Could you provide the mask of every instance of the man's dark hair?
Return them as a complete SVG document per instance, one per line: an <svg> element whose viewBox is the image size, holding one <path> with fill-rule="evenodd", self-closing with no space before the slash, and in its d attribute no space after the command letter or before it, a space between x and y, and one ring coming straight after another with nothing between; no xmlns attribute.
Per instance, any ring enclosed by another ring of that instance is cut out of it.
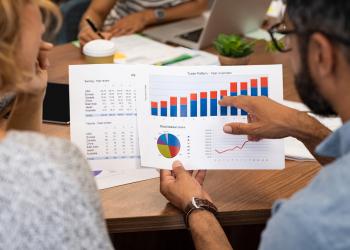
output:
<svg viewBox="0 0 350 250"><path fill-rule="evenodd" d="M326 36L331 41L333 45L341 49L349 62L350 62L350 20L349 16L350 12L350 0L286 0L288 17L295 27L297 32L301 61L301 70L297 76L296 74L296 86L299 94L304 103L314 112L321 115L335 115L335 112L333 108L320 93L315 84L311 76L307 58L309 39L314 32L319 32Z"/></svg>
<svg viewBox="0 0 350 250"><path fill-rule="evenodd" d="M287 13L289 18L292 22L297 30L303 32L310 32L319 31L328 37L333 43L338 44L346 50L348 59L350 60L350 4L350 0L285 0L287 7Z"/></svg>

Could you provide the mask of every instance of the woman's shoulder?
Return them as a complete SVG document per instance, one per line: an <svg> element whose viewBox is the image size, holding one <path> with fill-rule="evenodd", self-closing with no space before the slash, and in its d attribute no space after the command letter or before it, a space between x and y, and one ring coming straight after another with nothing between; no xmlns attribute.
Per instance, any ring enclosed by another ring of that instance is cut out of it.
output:
<svg viewBox="0 0 350 250"><path fill-rule="evenodd" d="M86 173L82 175L91 174L89 166L85 158L78 148L68 140L47 136L39 133L31 132L10 131L0 144L0 165L22 165L33 166L37 169L41 168L46 169L58 169L69 174Z"/></svg>
<svg viewBox="0 0 350 250"><path fill-rule="evenodd" d="M55 137L48 136L35 132L9 131L6 136L0 145L4 146L9 150L17 150L29 151L26 153L38 153L45 157L49 157L54 158L58 157L61 158L62 154L69 154L75 157L82 157L82 155L77 147L68 140Z"/></svg>

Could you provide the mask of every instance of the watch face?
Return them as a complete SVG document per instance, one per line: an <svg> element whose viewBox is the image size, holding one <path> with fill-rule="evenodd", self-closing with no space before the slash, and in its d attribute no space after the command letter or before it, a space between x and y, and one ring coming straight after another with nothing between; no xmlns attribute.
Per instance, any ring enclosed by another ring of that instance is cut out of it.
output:
<svg viewBox="0 0 350 250"><path fill-rule="evenodd" d="M165 13L164 9L156 9L155 11L155 15L158 20L163 20L165 17Z"/></svg>
<svg viewBox="0 0 350 250"><path fill-rule="evenodd" d="M192 205L196 208L200 208L200 199L198 198L193 197L192 200Z"/></svg>

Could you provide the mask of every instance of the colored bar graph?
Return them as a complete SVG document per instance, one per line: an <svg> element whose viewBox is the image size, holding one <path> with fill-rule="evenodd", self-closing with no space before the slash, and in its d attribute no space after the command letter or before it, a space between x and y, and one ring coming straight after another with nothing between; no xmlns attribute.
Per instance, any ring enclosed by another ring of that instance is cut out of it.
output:
<svg viewBox="0 0 350 250"><path fill-rule="evenodd" d="M256 79L251 79L251 96L258 96L258 80Z"/></svg>
<svg viewBox="0 0 350 250"><path fill-rule="evenodd" d="M217 95L217 91L211 91L210 94L210 115L213 116L217 116L217 110L218 102Z"/></svg>
<svg viewBox="0 0 350 250"><path fill-rule="evenodd" d="M167 101L161 101L161 116L167 116Z"/></svg>
<svg viewBox="0 0 350 250"><path fill-rule="evenodd" d="M173 117L177 117L177 97L170 97L170 116Z"/></svg>
<svg viewBox="0 0 350 250"><path fill-rule="evenodd" d="M204 92L195 93L193 92L181 97L177 96L170 96L168 100L157 101L151 101L151 115L154 116L187 117L195 117L202 116L200 117L211 116L226 116L228 115L235 116L239 115L237 107L226 107L218 105L218 101L225 96L236 96L241 95L248 96L248 92L250 96L268 96L269 86L269 79L265 76L247 79L247 81L233 82L229 82L229 89L215 90ZM243 116L247 115L247 111L241 110L240 113Z"/></svg>
<svg viewBox="0 0 350 250"><path fill-rule="evenodd" d="M240 94L244 96L247 96L248 95L247 86L248 85L247 82L241 82L240 85ZM247 112L242 109L241 110L241 115L243 116L247 115Z"/></svg>
<svg viewBox="0 0 350 250"><path fill-rule="evenodd" d="M262 77L260 78L261 84L261 96L265 96L268 97L268 77Z"/></svg>
<svg viewBox="0 0 350 250"><path fill-rule="evenodd" d="M180 116L183 117L187 117L187 97L181 97L180 100Z"/></svg>
<svg viewBox="0 0 350 250"><path fill-rule="evenodd" d="M207 92L201 92L200 95L200 115L203 116L207 116Z"/></svg>
<svg viewBox="0 0 350 250"><path fill-rule="evenodd" d="M231 82L230 85L230 96L237 96L237 82ZM231 115L234 116L238 114L237 108L232 106L231 107Z"/></svg>
<svg viewBox="0 0 350 250"><path fill-rule="evenodd" d="M229 108L222 106L220 106L220 112L221 116L227 116L227 109ZM227 96L227 90L221 90L220 93L220 99L223 99L223 97Z"/></svg>
<svg viewBox="0 0 350 250"><path fill-rule="evenodd" d="M156 102L151 102L151 115L154 116L158 116L158 103Z"/></svg>
<svg viewBox="0 0 350 250"><path fill-rule="evenodd" d="M190 107L191 111L191 117L197 117L197 94L194 93L190 95L190 103L191 109Z"/></svg>

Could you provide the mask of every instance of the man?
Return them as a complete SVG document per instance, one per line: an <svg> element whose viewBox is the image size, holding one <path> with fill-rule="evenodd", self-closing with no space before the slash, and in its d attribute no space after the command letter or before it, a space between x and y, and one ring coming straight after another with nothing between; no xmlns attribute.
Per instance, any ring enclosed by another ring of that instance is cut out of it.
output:
<svg viewBox="0 0 350 250"><path fill-rule="evenodd" d="M83 15L80 26L79 40L82 46L89 41L100 38L85 21L86 18L90 18L95 24L99 28L103 29L102 35L107 39L108 39L114 36L119 36L131 34L142 31L145 27L159 23L173 21L185 18L198 16L207 9L208 0L164 0L160 1L148 0L103 0L93 0L85 14Z"/></svg>
<svg viewBox="0 0 350 250"><path fill-rule="evenodd" d="M248 111L251 119L250 124L228 124L224 126L224 132L235 134L247 134L254 139L265 138L282 138L288 136L294 136L303 142L313 153L331 158L318 158L323 162L334 161L323 168L310 184L287 201L278 201L272 210L273 215L262 235L260 249L279 250L309 249L350 249L350 92L350 25L348 15L350 11L350 1L342 0L287 0L287 16L285 23L274 27L271 31L272 35L277 32L286 34L288 41L285 48L278 48L284 52L289 51L296 77L296 85L301 98L316 114L327 115L338 114L345 124L333 134L314 119L305 114L278 104L266 98L242 97L228 97L222 100L221 105L238 107ZM190 204L193 197L199 198L196 202L209 208L213 206L204 200L210 200L210 196L202 188L205 172L201 171L195 176L191 176L178 161L173 164L173 172L162 170L161 175L161 192L173 204L183 210L192 209L187 219L197 249L232 249L213 213L204 209L197 209Z"/></svg>

